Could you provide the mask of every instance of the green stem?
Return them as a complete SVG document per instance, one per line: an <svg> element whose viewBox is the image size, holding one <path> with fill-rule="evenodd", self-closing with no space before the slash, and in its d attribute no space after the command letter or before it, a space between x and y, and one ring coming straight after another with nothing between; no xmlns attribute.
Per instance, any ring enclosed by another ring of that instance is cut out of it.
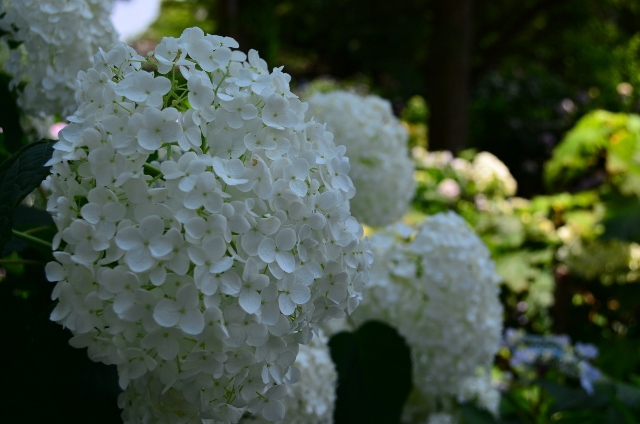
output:
<svg viewBox="0 0 640 424"><path fill-rule="evenodd" d="M214 90L214 93L217 97L217 93L221 85L224 81L230 74L226 71L223 76L220 82L219 82Z"/></svg>
<svg viewBox="0 0 640 424"><path fill-rule="evenodd" d="M120 103L116 101L112 102L119 106L130 114L133 114L133 111L131 111L125 107L125 106Z"/></svg>
<svg viewBox="0 0 640 424"><path fill-rule="evenodd" d="M162 176L162 173L160 169L148 163L144 163L143 166L144 170L147 171L147 174L153 177Z"/></svg>
<svg viewBox="0 0 640 424"><path fill-rule="evenodd" d="M12 232L13 236L17 237L32 243L41 245L50 249L52 249L52 245L51 243L47 241L30 235L26 233L15 230L12 230Z"/></svg>
<svg viewBox="0 0 640 424"><path fill-rule="evenodd" d="M24 231L24 234L32 234L41 231L47 230L51 227L49 226L38 226L40 227L35 227L28 230Z"/></svg>

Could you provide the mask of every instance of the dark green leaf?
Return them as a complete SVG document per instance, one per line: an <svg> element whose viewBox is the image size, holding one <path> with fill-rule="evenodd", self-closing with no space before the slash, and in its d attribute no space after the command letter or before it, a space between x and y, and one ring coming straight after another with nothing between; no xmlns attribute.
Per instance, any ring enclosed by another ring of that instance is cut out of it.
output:
<svg viewBox="0 0 640 424"><path fill-rule="evenodd" d="M605 231L601 238L604 239L616 239L628 241L640 241L640 203L637 196L616 196L605 203L607 210L603 223Z"/></svg>
<svg viewBox="0 0 640 424"><path fill-rule="evenodd" d="M586 410L583 409L575 411L567 411L557 412L552 415L552 422L560 424L598 424L607 423L604 417L605 413L598 411Z"/></svg>
<svg viewBox="0 0 640 424"><path fill-rule="evenodd" d="M589 395L584 389L571 387L542 379L539 384L555 401L552 408L553 411L563 411L584 408L595 407L601 404L606 403L610 400L612 394L611 391L597 390L593 395Z"/></svg>
<svg viewBox="0 0 640 424"><path fill-rule="evenodd" d="M461 424L497 424L499 421L488 412L480 409L476 406L470 403L460 405L460 414L462 419Z"/></svg>
<svg viewBox="0 0 640 424"><path fill-rule="evenodd" d="M402 409L411 388L411 365L409 349L404 341L393 328L379 322L367 322L354 333L340 333L333 337L329 343L332 358L337 368L339 376L336 407L334 418L336 423L390 424L399 423Z"/></svg>
<svg viewBox="0 0 640 424"><path fill-rule="evenodd" d="M617 400L628 407L632 409L640 411L640 388L620 381L614 381L613 383L616 395Z"/></svg>
<svg viewBox="0 0 640 424"><path fill-rule="evenodd" d="M606 343L601 344L600 349L600 354L595 365L607 375L615 379L620 380L636 369L640 366L640 342L633 339L621 339L619 340L611 340ZM635 305L635 297L629 302Z"/></svg>
<svg viewBox="0 0 640 424"><path fill-rule="evenodd" d="M0 251L4 250L4 246L11 237L13 211L26 196L39 186L49 173L49 168L43 165L51 158L53 151L53 143L49 140L41 140L23 147L9 158L0 164Z"/></svg>
<svg viewBox="0 0 640 424"><path fill-rule="evenodd" d="M611 424L635 424L638 422L634 419L633 415L625 405L621 401L616 398L613 398L611 404L607 409L606 414L606 423Z"/></svg>
<svg viewBox="0 0 640 424"><path fill-rule="evenodd" d="M52 240L57 231L55 224L51 216L47 211L34 207L28 207L21 204L14 209L12 224L12 228L21 231L33 230L38 227L38 232L32 235L44 240ZM0 251L1 256L9 255L12 252L21 253L28 248L40 252L41 257L48 260L52 254L51 249L40 245L27 243L25 240L13 237L4 245L4 252Z"/></svg>

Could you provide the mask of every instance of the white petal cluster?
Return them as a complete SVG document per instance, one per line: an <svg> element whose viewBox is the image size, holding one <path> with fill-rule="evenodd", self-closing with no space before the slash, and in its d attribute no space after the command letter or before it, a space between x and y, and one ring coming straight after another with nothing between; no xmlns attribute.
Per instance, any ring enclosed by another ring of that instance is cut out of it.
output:
<svg viewBox="0 0 640 424"><path fill-rule="evenodd" d="M374 318L389 323L405 338L411 350L413 371L413 384L423 412L440 412L441 408L461 396L469 398L466 388L469 378L475 378L479 370L487 372L499 347L502 324L502 306L498 297L500 279L486 246L459 215L451 212L430 216L414 228L401 225L386 228L370 237L375 259L371 272L371 280L363 295L364 299L353 317L358 324Z"/></svg>
<svg viewBox="0 0 640 424"><path fill-rule="evenodd" d="M17 100L24 111L33 115L43 114L51 115L60 114L64 117L74 111L76 105L74 97L77 86L76 77L79 70L92 66L92 58L99 47L110 47L118 39L109 17L114 0L0 0L0 25L0 30L7 33L3 38L17 46L12 50L8 59L4 66L4 71L12 75L11 87L26 83Z"/></svg>
<svg viewBox="0 0 640 424"><path fill-rule="evenodd" d="M47 264L47 278L58 282L52 296L58 303L50 318L73 331L72 346L87 347L91 359L117 365L122 388L130 387L121 401L127 417L141 416L138 399L153 398L160 407L188 417L197 408L199 418L236 423L246 410L274 422L283 418L286 383L300 343L309 343L314 328L326 319L342 317L357 307L372 259L361 225L349 212L349 199L354 193L344 146L336 146L322 125L304 120L305 104L289 91L289 76L277 68L270 72L255 50L242 54L233 39L205 34L197 28L189 28L178 38L164 38L146 60L124 44L96 54L94 67L79 74L82 102L54 148L51 179L52 193L47 206L60 230L54 240L56 262ZM157 73L142 70L144 62L157 66Z"/></svg>
<svg viewBox="0 0 640 424"><path fill-rule="evenodd" d="M475 183L478 190L483 193L494 193L506 197L515 196L517 189L517 183L504 163L491 153L487 152L480 152L474 158L472 164L472 173L471 178Z"/></svg>
<svg viewBox="0 0 640 424"><path fill-rule="evenodd" d="M293 424L333 424L333 415L335 407L337 378L337 372L331 358L328 345L328 340L320 331L320 335L315 337L309 345L301 345L294 365L301 372L298 382L290 386L289 390L284 399L286 410L286 415L282 423ZM243 424L253 423L258 424L267 422L261 417L249 417L242 420Z"/></svg>
<svg viewBox="0 0 640 424"><path fill-rule="evenodd" d="M427 424L457 424L458 421L455 418L455 417L447 413L434 413L436 414L431 414L428 419Z"/></svg>
<svg viewBox="0 0 640 424"><path fill-rule="evenodd" d="M479 152L472 161L455 157L448 151L439 151L429 152L421 147L414 147L411 152L418 169L426 169L435 168L455 177L455 182L447 178L440 183L446 182L450 186L452 182L461 183L464 192L468 183L474 183L473 194L479 193L490 196L508 197L515 196L517 189L517 183L505 164L492 154L488 152ZM451 187L438 186L435 190L440 191L445 190L444 195L451 193Z"/></svg>
<svg viewBox="0 0 640 424"><path fill-rule="evenodd" d="M326 122L328 130L334 134L336 143L345 145L351 166L350 175L358 193L351 202L352 214L363 223L374 227L387 225L401 218L408 210L415 188L413 177L414 167L408 151L408 133L399 120L394 116L389 102L374 95L363 96L353 93L338 90L328 93L316 93L309 100L309 116L314 116L317 121Z"/></svg>

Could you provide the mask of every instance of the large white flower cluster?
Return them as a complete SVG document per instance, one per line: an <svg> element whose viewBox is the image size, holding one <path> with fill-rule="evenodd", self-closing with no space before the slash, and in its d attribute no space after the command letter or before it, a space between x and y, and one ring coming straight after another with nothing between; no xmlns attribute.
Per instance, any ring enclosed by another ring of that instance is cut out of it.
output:
<svg viewBox="0 0 640 424"><path fill-rule="evenodd" d="M407 211L414 193L415 185L413 177L414 167L408 151L408 133L399 120L394 116L389 102L374 95L363 96L339 90L327 93L316 93L309 100L309 115L314 117L318 122L326 122L328 130L334 134L337 143L345 145L351 165L350 175L357 190L357 194L351 202L353 215L366 225L379 226L387 225L401 218Z"/></svg>
<svg viewBox="0 0 640 424"><path fill-rule="evenodd" d="M290 386L288 391L283 401L287 412L283 423L292 424L333 424L333 415L335 407L337 378L337 372L330 355L327 338L320 331L320 335L315 337L309 345L301 345L294 365L301 372L298 382ZM258 424L267 422L261 417L251 417L243 420L242 424Z"/></svg>
<svg viewBox="0 0 640 424"><path fill-rule="evenodd" d="M413 371L414 398L419 400L419 411L425 420L427 413L446 412L456 399L472 400L467 388L471 379L482 378L477 371L487 372L499 347L502 325L502 307L498 295L500 279L486 246L459 215L451 212L430 216L414 228L402 225L388 227L370 237L375 259L371 272L371 280L363 295L363 301L353 317L357 324L373 319L389 323L405 338L411 350ZM490 409L493 405L482 405Z"/></svg>
<svg viewBox="0 0 640 424"><path fill-rule="evenodd" d="M33 115L45 114L50 115L60 114L64 117L76 108L74 97L77 86L76 76L79 70L86 69L92 65L92 57L100 46L109 47L118 39L109 17L114 0L0 0L0 30L6 33L2 38L16 45L4 66L4 70L12 76L11 87L26 83L17 100L24 111Z"/></svg>
<svg viewBox="0 0 640 424"><path fill-rule="evenodd" d="M285 384L301 343L309 343L313 328L326 319L343 316L357 307L372 258L360 224L349 212L349 199L354 193L344 146L336 146L323 125L304 121L305 104L289 91L289 76L278 67L271 72L255 50L242 54L232 38L207 35L197 28L189 28L178 38L165 38L146 59L122 43L95 56L95 67L79 74L82 102L61 135L52 159L51 194L48 206L60 231L54 239L55 261L47 265L48 279L58 282L52 296L59 301L50 318L73 331L72 346L87 347L90 358L118 366L121 387L132 389L121 402L126 411L138 404L127 400L164 395L174 399L160 404L174 412L197 408L199 418L236 422L246 410L272 421L282 419ZM158 68L156 73L143 70L145 62Z"/></svg>

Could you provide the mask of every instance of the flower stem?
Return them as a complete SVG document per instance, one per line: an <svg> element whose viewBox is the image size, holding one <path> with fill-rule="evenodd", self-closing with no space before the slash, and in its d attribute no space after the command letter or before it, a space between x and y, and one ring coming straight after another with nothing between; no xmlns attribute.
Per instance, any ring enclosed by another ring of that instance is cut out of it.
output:
<svg viewBox="0 0 640 424"><path fill-rule="evenodd" d="M148 163L144 163L143 166L144 170L146 171L149 176L155 177L162 176L162 173L159 168L156 167Z"/></svg>
<svg viewBox="0 0 640 424"><path fill-rule="evenodd" d="M41 226L32 228L28 230L24 231L24 234L32 234L41 231L46 230L50 228L50 226L46 225L48 226Z"/></svg>
<svg viewBox="0 0 640 424"><path fill-rule="evenodd" d="M29 242L43 246L52 249L52 244L49 242L45 240L38 238L26 233L15 230L12 230L12 235L18 238L20 238Z"/></svg>

